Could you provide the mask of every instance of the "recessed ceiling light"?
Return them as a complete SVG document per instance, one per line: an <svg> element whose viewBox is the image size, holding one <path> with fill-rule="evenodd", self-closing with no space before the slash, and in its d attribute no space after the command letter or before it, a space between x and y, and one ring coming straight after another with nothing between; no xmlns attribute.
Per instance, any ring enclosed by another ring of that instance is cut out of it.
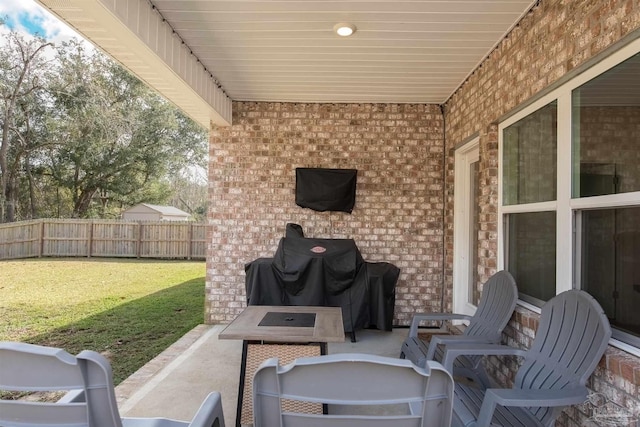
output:
<svg viewBox="0 0 640 427"><path fill-rule="evenodd" d="M356 31L356 27L352 24L346 23L338 23L333 28L335 33L340 36L345 37L351 36Z"/></svg>

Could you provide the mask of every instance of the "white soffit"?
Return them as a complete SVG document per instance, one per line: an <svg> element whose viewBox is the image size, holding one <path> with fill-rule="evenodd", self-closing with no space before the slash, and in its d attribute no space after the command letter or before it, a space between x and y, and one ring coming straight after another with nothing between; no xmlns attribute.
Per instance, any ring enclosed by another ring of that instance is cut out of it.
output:
<svg viewBox="0 0 640 427"><path fill-rule="evenodd" d="M378 103L444 103L514 26L538 2L530 0L150 0L160 13L220 82L233 100L252 101ZM332 30L337 23L350 23L357 29L351 37L338 37Z"/></svg>
<svg viewBox="0 0 640 427"><path fill-rule="evenodd" d="M223 126L231 125L232 101L224 92L211 74L151 5L147 0L36 0L41 4L127 68L177 106L207 130L210 126L210 122Z"/></svg>
<svg viewBox="0 0 640 427"><path fill-rule="evenodd" d="M514 26L537 4L537 0L37 0L203 124L209 117L217 124L231 123L231 99L238 101L350 103L445 103ZM338 37L332 30L338 22L352 24L357 29L351 37Z"/></svg>

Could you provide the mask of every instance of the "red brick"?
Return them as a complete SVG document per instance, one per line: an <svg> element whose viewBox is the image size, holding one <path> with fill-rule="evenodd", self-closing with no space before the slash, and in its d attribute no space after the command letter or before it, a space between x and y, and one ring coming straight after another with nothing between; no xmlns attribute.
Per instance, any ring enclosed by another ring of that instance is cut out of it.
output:
<svg viewBox="0 0 640 427"><path fill-rule="evenodd" d="M608 354L604 357L606 357L607 363L607 368L612 375L620 376L620 362L619 357L615 354Z"/></svg>
<svg viewBox="0 0 640 427"><path fill-rule="evenodd" d="M402 268L397 291L396 324L407 324L415 311L440 311L442 274L442 228L443 190L441 181L443 119L439 107L434 105L326 104L303 104L235 102L232 128L215 128L211 133L211 153L209 169L211 203L209 221L224 219L224 223L216 227L210 237L207 287L216 287L239 302L244 294L244 263L273 254L287 222L301 223L306 236L354 238L366 260L392 262ZM294 202L295 167L357 168L359 172L356 206L352 214L315 212L296 206ZM235 303L225 314L210 312L208 322L229 322L243 309ZM433 249L433 254L425 253L425 248ZM220 257L221 252L233 256ZM397 308L410 307L407 311Z"/></svg>

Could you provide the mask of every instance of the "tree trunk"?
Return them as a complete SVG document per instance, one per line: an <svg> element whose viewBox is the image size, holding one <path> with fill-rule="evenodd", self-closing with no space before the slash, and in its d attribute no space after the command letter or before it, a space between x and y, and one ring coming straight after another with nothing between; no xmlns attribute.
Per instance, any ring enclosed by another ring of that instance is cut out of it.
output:
<svg viewBox="0 0 640 427"><path fill-rule="evenodd" d="M2 139L0 142L0 222L5 222L6 218L7 204L7 176L8 172L7 159L7 155L9 143L9 121L10 117L9 110L8 107L4 114L2 130Z"/></svg>
<svg viewBox="0 0 640 427"><path fill-rule="evenodd" d="M25 158L25 172L27 176L28 180L29 192L29 219L37 218L37 209L35 193L35 186L31 168L30 161L30 157L28 154Z"/></svg>
<svg viewBox="0 0 640 427"><path fill-rule="evenodd" d="M95 189L90 190L82 190L74 206L73 217L77 218L81 218L85 216L89 210L91 201L96 191Z"/></svg>
<svg viewBox="0 0 640 427"><path fill-rule="evenodd" d="M15 221L15 206L16 190L15 185L12 185L12 183L7 183L6 204L6 222L10 223Z"/></svg>
<svg viewBox="0 0 640 427"><path fill-rule="evenodd" d="M9 91L2 94L5 101L3 122L2 127L2 134L0 144L0 222L5 221L5 219L10 222L14 220L15 201L9 196L10 188L8 164L9 132L14 116L16 105L20 98L25 97L40 88L35 78L32 82L28 82L28 73L33 62L47 46L53 46L53 43L44 43L37 45L38 42L26 42L14 32L10 32L8 37L12 38L18 49L20 54L20 63L11 65L20 68L16 79L9 87ZM31 84L27 87L23 87L24 84Z"/></svg>

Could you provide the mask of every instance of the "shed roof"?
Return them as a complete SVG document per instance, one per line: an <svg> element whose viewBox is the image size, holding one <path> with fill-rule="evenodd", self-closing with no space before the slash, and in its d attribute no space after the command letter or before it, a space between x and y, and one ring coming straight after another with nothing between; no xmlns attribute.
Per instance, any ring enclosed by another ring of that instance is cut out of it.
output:
<svg viewBox="0 0 640 427"><path fill-rule="evenodd" d="M156 205L152 204L143 203L136 205L125 210L124 213L140 206L143 206L155 211L164 215L179 216L190 216L190 214L175 207L171 206Z"/></svg>

